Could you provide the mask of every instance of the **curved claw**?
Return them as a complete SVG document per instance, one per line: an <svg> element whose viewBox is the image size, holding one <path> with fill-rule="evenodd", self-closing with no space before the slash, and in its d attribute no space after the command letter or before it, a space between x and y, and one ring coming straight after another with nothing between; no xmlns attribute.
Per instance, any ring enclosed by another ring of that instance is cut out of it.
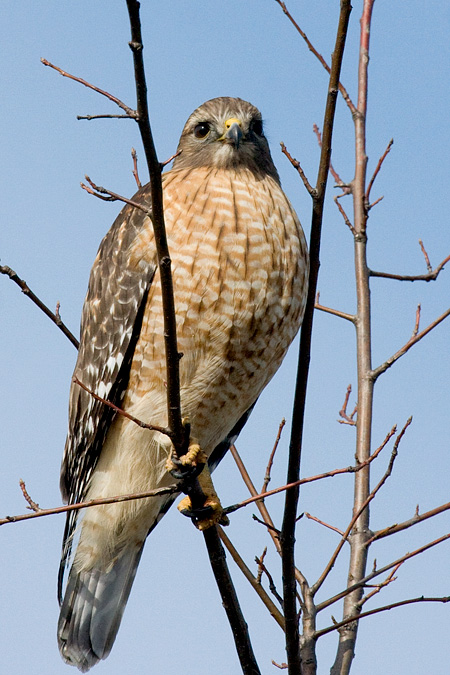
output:
<svg viewBox="0 0 450 675"><path fill-rule="evenodd" d="M204 468L205 463L201 463L193 464L185 463L177 457L174 452L172 456L167 462L166 467L169 473L177 480L189 480L198 476Z"/></svg>
<svg viewBox="0 0 450 675"><path fill-rule="evenodd" d="M226 514L224 514L222 507L218 498L216 497L208 497L203 506L199 508L192 508L190 497L185 497L178 505L178 510L184 515L190 518L194 524L199 530L203 531L216 524L227 526L230 522Z"/></svg>
<svg viewBox="0 0 450 675"><path fill-rule="evenodd" d="M172 455L166 462L166 468L173 477L180 480L187 480L198 476L202 471L207 461L206 455L202 452L200 446L194 442L189 445L188 453L179 458L174 452Z"/></svg>

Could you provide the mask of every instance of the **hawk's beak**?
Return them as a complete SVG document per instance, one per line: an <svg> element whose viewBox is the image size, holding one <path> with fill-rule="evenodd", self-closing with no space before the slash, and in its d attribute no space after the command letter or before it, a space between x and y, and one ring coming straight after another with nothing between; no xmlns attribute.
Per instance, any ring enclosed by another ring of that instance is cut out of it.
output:
<svg viewBox="0 0 450 675"><path fill-rule="evenodd" d="M226 131L222 137L225 141L233 145L237 149L239 148L240 142L243 136L243 133L241 127L241 122L236 118L229 118L225 123L225 127Z"/></svg>

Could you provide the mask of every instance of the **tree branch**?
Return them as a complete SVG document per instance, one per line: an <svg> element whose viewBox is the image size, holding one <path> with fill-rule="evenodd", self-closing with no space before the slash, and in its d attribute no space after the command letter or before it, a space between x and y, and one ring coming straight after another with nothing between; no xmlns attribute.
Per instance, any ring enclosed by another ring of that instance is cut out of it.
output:
<svg viewBox="0 0 450 675"><path fill-rule="evenodd" d="M324 306L319 303L320 293L318 292L316 296L316 299L314 307L316 309L333 315L344 319L349 321L354 324L356 320L355 316L335 309Z"/></svg>
<svg viewBox="0 0 450 675"><path fill-rule="evenodd" d="M336 39L332 60L323 127L323 137L316 188L313 197L313 209L310 242L310 267L308 296L300 339L300 349L294 402L287 477L287 483L296 482L299 478L306 394L309 369L314 308L320 259L320 246L324 201L331 154L331 143L341 67L351 8L350 0L342 0ZM298 675L301 671L301 666L295 574L295 529L299 496L299 487L286 491L285 508L281 536L284 609L286 625L286 645L290 675ZM311 641L307 644L304 638L305 662L315 662L315 657L311 650L315 649Z"/></svg>
<svg viewBox="0 0 450 675"><path fill-rule="evenodd" d="M359 507L354 514L338 545L321 575L311 588L313 595L315 595L322 585L334 566L337 558L360 516L367 508L370 503L384 484L392 472L393 466L398 453L398 446L407 428L412 423L412 418L410 417L397 437L393 448L388 466L382 478ZM389 433L382 448L387 442L391 436Z"/></svg>
<svg viewBox="0 0 450 675"><path fill-rule="evenodd" d="M270 614L276 621L283 631L285 630L285 624L283 615L278 608L273 602L265 590L252 573L241 557L236 549L222 528L218 527L219 535L222 542L232 557L234 561L261 599L267 608Z"/></svg>
<svg viewBox="0 0 450 675"><path fill-rule="evenodd" d="M403 522L394 524L390 526L374 532L370 539L368 540L366 545L369 546L374 542L402 531L448 510L450 510L450 501L448 503L441 505L422 514L416 513L413 517Z"/></svg>
<svg viewBox="0 0 450 675"><path fill-rule="evenodd" d="M331 70L325 60L321 55L314 47L304 32L297 23L287 9L286 4L280 0L275 0L280 6L284 13L291 22L306 43L309 49L319 61L328 73L331 74ZM338 88L344 100L348 106L352 114L354 114L356 110L354 105L351 100L349 95L344 86L339 81Z"/></svg>
<svg viewBox="0 0 450 675"><path fill-rule="evenodd" d="M70 74L50 62L46 58L41 58L42 64L55 70L63 76L83 85L84 86L107 98L123 110L125 111L127 117L137 120L138 113L116 97L106 91L101 89L81 78Z"/></svg>
<svg viewBox="0 0 450 675"><path fill-rule="evenodd" d="M100 505L117 503L142 499L164 495L178 494L180 490L179 484L166 487L160 488L145 492L95 499L84 502L46 509L39 508L39 510L25 514L5 517L0 520L0 526L5 524L18 522L35 518L51 515L69 512Z"/></svg>
<svg viewBox="0 0 450 675"><path fill-rule="evenodd" d="M450 315L450 308L423 330L410 338L399 350L382 364L373 370L372 370L370 374L374 381L408 351L413 346Z"/></svg>
<svg viewBox="0 0 450 675"><path fill-rule="evenodd" d="M396 560L386 565L379 569L375 569L369 574L357 582L349 586L341 592L317 605L317 611L319 612L345 597L351 593L366 586L374 578L392 569L397 567L404 562L450 539L450 532L411 552L407 553Z"/></svg>
<svg viewBox="0 0 450 675"><path fill-rule="evenodd" d="M41 301L29 287L27 283L17 275L17 273L8 266L0 266L0 273L6 275L20 287L22 291L64 334L78 350L79 342L77 339L62 321L59 312L59 304L58 307L58 311L54 313Z"/></svg>
<svg viewBox="0 0 450 675"><path fill-rule="evenodd" d="M427 282L436 280L438 276L445 266L450 260L450 255L445 258L433 271L430 267L428 256L425 251L424 253L427 265L428 272L426 274L416 275L402 275L368 270L371 277L385 278L402 281L408 281L412 282L417 281L425 281ZM421 246L423 252L423 244L420 239L419 243Z"/></svg>
<svg viewBox="0 0 450 675"><path fill-rule="evenodd" d="M317 631L315 635L317 639L335 630L338 630L344 626L352 622L358 621L363 618L385 611L387 611L402 606L422 602L436 602L445 603L450 602L450 596L446 597L427 597L421 596L419 597L397 602L365 612L359 613L359 614L348 618L334 624L324 629Z"/></svg>

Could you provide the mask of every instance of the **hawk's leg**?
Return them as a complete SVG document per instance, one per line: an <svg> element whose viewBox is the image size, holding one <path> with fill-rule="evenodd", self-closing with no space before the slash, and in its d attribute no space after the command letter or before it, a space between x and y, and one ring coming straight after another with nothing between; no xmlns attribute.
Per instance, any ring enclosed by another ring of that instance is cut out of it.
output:
<svg viewBox="0 0 450 675"><path fill-rule="evenodd" d="M207 458L201 449L197 442L191 441L187 453L179 458L172 457L167 463L167 468L174 477L179 478L188 479L197 475L200 487L205 497L203 505L199 508L194 508L191 499L189 495L182 499L177 508L184 515L190 517L198 529L204 530L216 524L227 525L229 522L227 516L223 512L222 506L213 485L209 469L207 463Z"/></svg>

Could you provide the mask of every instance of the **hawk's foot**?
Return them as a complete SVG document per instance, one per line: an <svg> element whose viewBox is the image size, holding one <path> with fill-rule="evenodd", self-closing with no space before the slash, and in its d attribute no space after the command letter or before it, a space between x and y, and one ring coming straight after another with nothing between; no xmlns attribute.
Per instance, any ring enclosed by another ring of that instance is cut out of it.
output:
<svg viewBox="0 0 450 675"><path fill-rule="evenodd" d="M207 462L207 458L197 443L191 442L187 453L179 458L174 452L166 463L166 468L173 477L180 480L193 478L198 476L202 471Z"/></svg>
<svg viewBox="0 0 450 675"><path fill-rule="evenodd" d="M197 508L193 507L190 495L183 498L177 507L182 514L190 517L197 528L203 531L216 524L229 525L229 518L223 513L223 509L219 498L214 488L208 466L205 464L202 473L197 477L202 491L205 496L205 502L201 507Z"/></svg>

